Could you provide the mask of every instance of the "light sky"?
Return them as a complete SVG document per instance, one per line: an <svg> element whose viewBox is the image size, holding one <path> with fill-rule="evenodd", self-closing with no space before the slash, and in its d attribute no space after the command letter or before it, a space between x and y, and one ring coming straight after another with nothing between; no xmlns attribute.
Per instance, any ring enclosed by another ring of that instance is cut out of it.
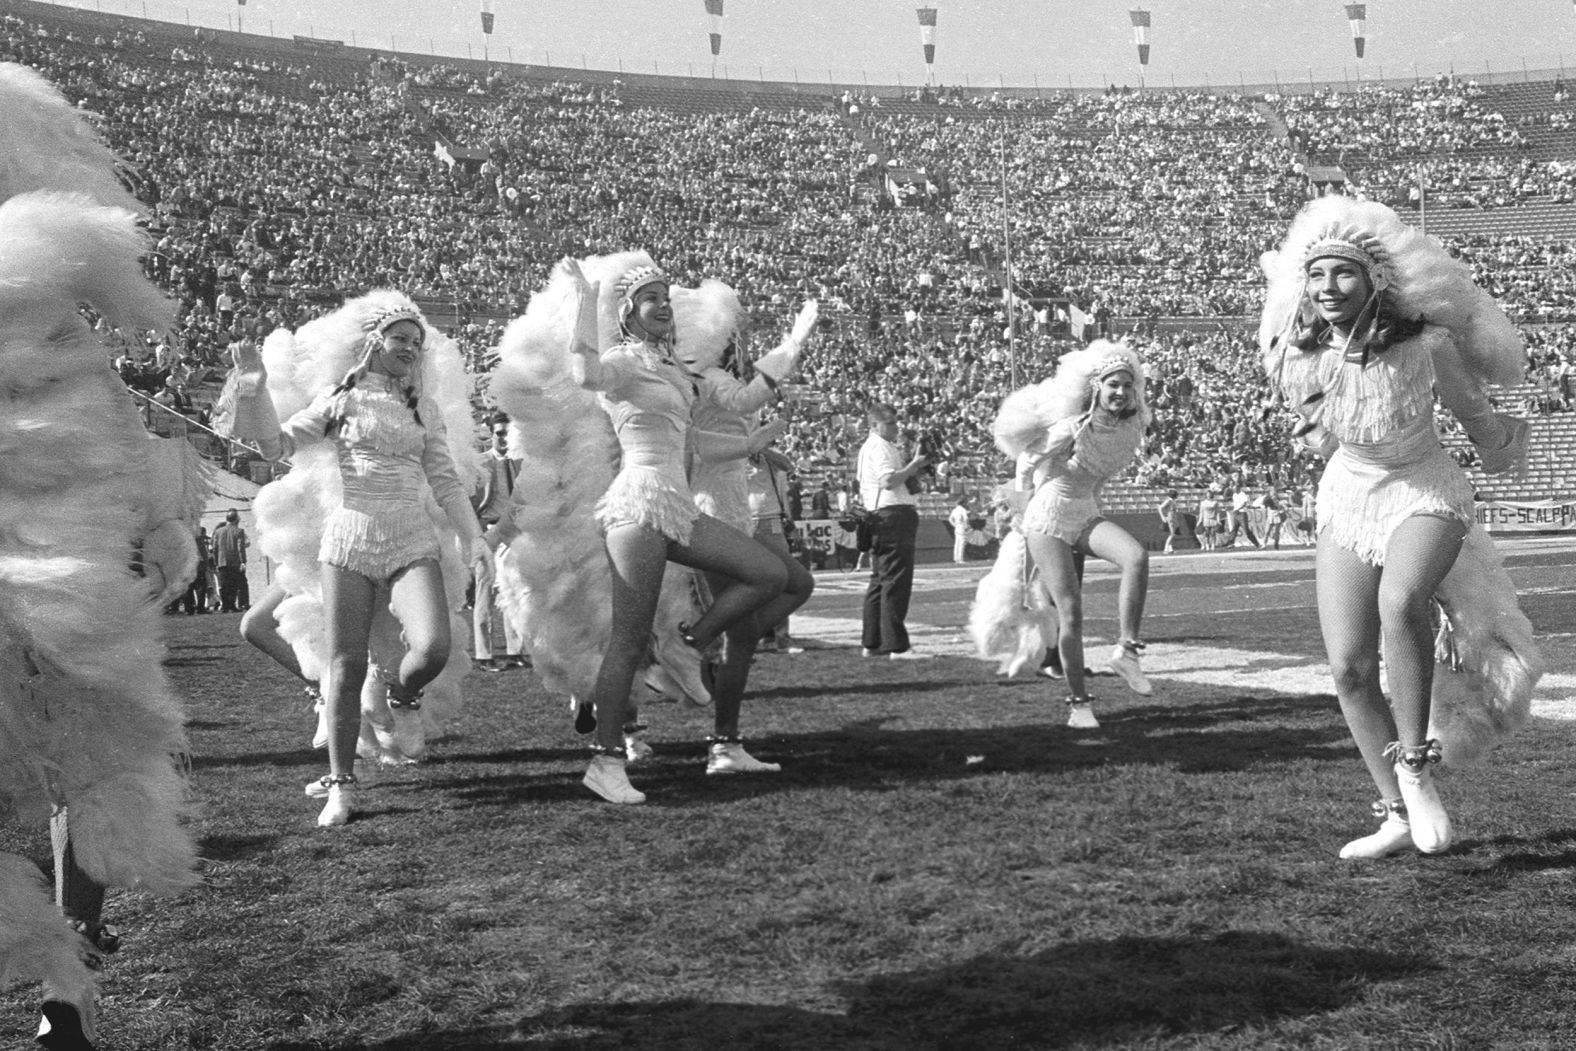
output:
<svg viewBox="0 0 1576 1051"><path fill-rule="evenodd" d="M1451 70L1480 78L1520 79L1524 71L1576 67L1576 11L1571 0L1368 0L1367 55L1359 71L1343 0L1142 0L1153 21L1147 83L1152 86L1238 86L1293 81L1407 77ZM480 29L480 0L248 0L242 8L233 0L68 0L70 6L232 29L238 14L248 32L311 35L382 48L481 58L483 54L538 64L712 77L704 0L495 0L496 32L486 39ZM1109 83L1138 85L1139 69L1128 13L1141 0L923 0L938 10L935 82L979 86L1101 87ZM724 0L723 45L716 76L809 83L918 85L926 78L914 0Z"/></svg>

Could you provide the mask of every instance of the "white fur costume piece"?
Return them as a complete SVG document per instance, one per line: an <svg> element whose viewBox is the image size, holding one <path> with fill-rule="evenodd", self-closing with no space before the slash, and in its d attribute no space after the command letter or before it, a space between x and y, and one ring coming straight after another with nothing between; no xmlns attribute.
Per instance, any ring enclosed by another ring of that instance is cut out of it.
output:
<svg viewBox="0 0 1576 1051"><path fill-rule="evenodd" d="M110 324L128 332L168 328L170 306L144 276L138 259L148 246L135 221L136 203L114 177L115 160L64 98L29 69L0 67L0 308L0 363L9 393L0 406L0 813L41 828L55 805L69 805L72 843L78 865L99 883L172 892L195 883L193 846L180 821L189 806L186 786L171 757L185 749L182 712L162 669L163 643L158 600L179 592L195 559L192 532L181 519L189 510L188 461L150 440L126 391L109 366L110 352L78 313L87 302ZM84 997L93 980L78 956L82 941L61 919L30 862L0 854L0 979L45 978L57 994ZM152 584L128 569L134 543L146 539ZM157 474L169 488L162 498L150 501L148 485Z"/></svg>
<svg viewBox="0 0 1576 1051"><path fill-rule="evenodd" d="M1519 334L1495 302L1472 282L1470 272L1434 239L1409 227L1384 205L1332 195L1311 203L1297 216L1280 251L1266 253L1261 262L1270 283L1260 330L1261 351L1268 374L1322 436L1321 450L1333 458L1320 493L1321 543L1335 542L1378 564L1390 522L1409 513L1448 513L1465 520L1470 530L1460 553L1436 594L1448 618L1455 659L1436 663L1429 734L1440 739L1446 766L1470 765L1525 721L1543 661L1494 545L1472 519L1470 487L1463 473L1430 443L1434 390L1470 414L1461 420L1475 442L1487 434L1499 447L1484 447L1485 465L1493 456L1505 467L1525 457L1526 427L1521 422L1490 414L1484 394L1485 385L1520 382L1525 357ZM1395 317L1427 322L1419 334L1384 351L1367 367L1339 366L1330 353L1304 352L1288 345L1286 335L1313 316L1306 294L1305 265L1331 230L1344 237L1356 233L1379 253L1385 296ZM1387 471L1359 462L1352 468L1338 442L1382 443L1406 426L1417 431L1418 456L1397 464L1387 488L1376 488ZM1375 497L1353 497L1347 479L1375 479ZM1327 511L1326 500L1354 508L1345 514ZM1321 392L1326 396L1310 405L1305 399Z"/></svg>
<svg viewBox="0 0 1576 1051"><path fill-rule="evenodd" d="M508 325L489 391L512 420L511 447L521 460L507 532L514 536L498 569L500 606L523 636L538 675L549 689L573 699L590 698L611 633L611 582L604 542L592 513L616 474L620 452L611 422L594 392L580 387L571 376L571 348L579 304L572 280L557 271L546 287L533 296L524 315ZM669 565L652 631L657 662L653 677L666 680L664 691L707 704L710 700L676 627L697 617L686 569ZM582 260L580 268L589 282L602 285L598 312L602 347L620 343L614 284L632 266L651 263L645 253L631 252ZM631 694L638 703L646 691L639 675Z"/></svg>
<svg viewBox="0 0 1576 1051"><path fill-rule="evenodd" d="M259 548L278 566L278 581L289 594L276 611L280 634L294 649L304 675L325 682L328 658L318 556L325 521L341 501L341 480L333 442L323 442L296 449L289 474L262 487L255 504ZM308 323L295 333L280 329L269 335L262 346L269 393L280 419L288 419L325 391L333 388L363 356L368 318L386 309L416 306L402 293L380 289L349 301L334 313ZM427 331L421 355L420 391L436 403L445 425L448 448L463 485L469 492L480 483L481 465L469 396L473 381L454 342L422 322ZM420 712L428 736L435 736L456 716L462 701L461 683L468 666L465 644L470 628L461 610L469 576L452 523L427 491L424 505L441 542L441 568L450 611L451 652L442 674L426 687ZM370 646L372 664L389 676L395 672L405 651L398 623L385 602L375 614ZM384 726L390 723L381 689L370 688L363 692L363 712Z"/></svg>
<svg viewBox="0 0 1576 1051"><path fill-rule="evenodd" d="M1030 582L1031 565L1024 536L1014 528L1001 541L997 557L990 571L980 581L969 614L968 631L981 658L997 661L997 674L1013 677L1038 669L1048 647L1057 635L1056 614L1038 580Z"/></svg>

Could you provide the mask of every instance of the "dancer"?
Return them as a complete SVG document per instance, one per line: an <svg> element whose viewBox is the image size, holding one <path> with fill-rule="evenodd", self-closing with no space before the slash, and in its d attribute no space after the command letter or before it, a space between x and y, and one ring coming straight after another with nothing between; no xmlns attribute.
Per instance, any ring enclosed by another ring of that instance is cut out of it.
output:
<svg viewBox="0 0 1576 1051"><path fill-rule="evenodd" d="M1298 440L1329 458L1318 491L1316 577L1320 622L1341 708L1379 796L1380 830L1343 846L1343 858L1376 858L1414 847L1430 855L1448 849L1453 831L1432 776L1436 763L1467 763L1525 719L1541 662L1507 576L1489 540L1475 524L1473 486L1439 442L1434 423L1435 393L1460 421L1490 473L1514 470L1525 457L1528 424L1492 411L1484 384L1520 382L1524 355L1520 338L1504 314L1435 240L1408 227L1386 206L1335 196L1314 201L1297 216L1281 249L1263 258L1270 286L1259 337L1268 374L1301 416ZM1449 661L1436 668L1433 603L1442 608ZM1382 638L1390 700L1382 692L1379 656Z"/></svg>
<svg viewBox="0 0 1576 1051"><path fill-rule="evenodd" d="M454 644L453 608L440 562L444 550L427 500L440 507L472 567L492 557L469 501L470 485L460 477L439 403L422 385L429 369L428 326L415 304L398 292L378 291L351 301L333 314L309 324L293 337L280 331L270 337L270 351L285 369L335 360L351 368L280 426L260 354L249 339L240 346L243 380L236 385L236 434L257 442L269 459L279 459L318 443L333 448L341 495L314 494L330 503L318 552L324 636L329 774L308 786L308 794L326 800L317 822L323 827L345 825L355 809L355 760L362 695L378 609L387 602L406 640L399 659L387 662L386 700L395 748L412 759L424 751L425 731L419 711L424 690L449 664ZM279 491L286 499L314 496L288 487Z"/></svg>
<svg viewBox="0 0 1576 1051"><path fill-rule="evenodd" d="M188 443L150 438L111 364L111 351L84 321L79 308L88 303L108 327L127 333L168 330L171 305L145 277L139 259L150 247L136 220L140 206L117 179L118 161L74 107L36 73L19 65L0 65L0 305L0 362L8 391L0 406L0 492L8 509L0 528L0 813L29 821L50 818L58 906L50 905L39 869L22 857L0 853L0 976L44 982L39 1044L50 1048L91 1049L95 1035L95 970L117 939L103 921L105 887L119 886L170 894L195 883L193 844L181 821L189 807L187 784L171 757L185 750L182 710L164 673L160 610L183 591L197 568L194 534L207 485Z"/></svg>
<svg viewBox="0 0 1576 1051"><path fill-rule="evenodd" d="M692 375L672 357L673 317L666 278L645 253L624 253L577 263L567 259L525 314L506 330L491 390L521 430L522 467L510 529L526 534L530 542L513 544L500 581L505 611L521 618L536 668L547 686L594 705L596 737L584 784L608 801L636 805L646 798L627 781L625 732L635 675L650 649L674 644L704 651L727 629L783 593L788 571L769 551L696 508L685 475L685 449L695 400L726 400L726 392ZM663 579L669 560L727 578L704 614L669 633ZM807 306L788 343L758 360L756 384L768 387L789 375L815 316ZM603 535L598 558L587 543L586 526L593 520ZM594 392L606 415L589 416L583 392ZM521 495L553 493L553 500L533 505Z"/></svg>
<svg viewBox="0 0 1576 1051"><path fill-rule="evenodd" d="M1098 728L1085 684L1081 584L1074 556L1081 552L1108 560L1121 569L1118 604L1120 636L1106 665L1136 693L1146 697L1154 691L1139 665L1141 619L1147 591L1148 554L1128 532L1099 514L1098 489L1134 458L1150 416L1144 398L1142 367L1137 355L1123 344L1101 341L1062 357L1051 380L1015 392L1004 401L994 427L998 447L1013 456L1032 451L1049 476L1032 497L1022 520L1028 550L1049 591L1059 619L1058 647L1068 687L1068 725L1077 728Z"/></svg>
<svg viewBox="0 0 1576 1051"><path fill-rule="evenodd" d="M735 292L723 282L707 280L696 289L674 288L672 294L676 355L705 388L720 394L696 402L693 419L697 463L690 480L697 508L747 537L754 535L746 474L748 458L760 456L784 428L781 422L753 428L748 417L777 395L775 383L759 382L746 386L731 371L739 367L739 345L746 316ZM756 540L782 564L788 582L780 595L725 629L723 654L709 685L714 707L714 733L708 740L707 774L778 772L780 765L760 761L746 751L739 729L740 711L752 659L762 635L781 625L810 598L815 584L812 575L788 552L779 521L776 547ZM808 338L815 315L812 304L790 340L795 351ZM731 584L727 577L714 572L703 575L708 593L714 595Z"/></svg>

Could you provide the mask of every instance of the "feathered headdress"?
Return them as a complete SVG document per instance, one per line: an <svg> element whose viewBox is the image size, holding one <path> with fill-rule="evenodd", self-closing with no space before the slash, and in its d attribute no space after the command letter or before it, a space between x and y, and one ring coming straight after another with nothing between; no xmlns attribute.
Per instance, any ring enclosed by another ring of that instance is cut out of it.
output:
<svg viewBox="0 0 1576 1051"><path fill-rule="evenodd" d="M1099 340L1082 349L1067 353L1059 360L1052 378L1015 391L1004 400L993 427L996 443L1007 454L1015 457L1031 448L1049 427L1062 420L1081 415L1089 410L1094 388L1107 376L1118 371L1128 371L1133 377L1134 404L1129 415L1139 414L1147 424L1149 416L1141 358L1133 349L1122 343Z"/></svg>
<svg viewBox="0 0 1576 1051"><path fill-rule="evenodd" d="M1353 342L1359 349L1372 332L1382 306L1394 318L1423 321L1446 328L1472 372L1488 383L1515 383L1521 378L1524 358L1520 336L1494 300L1474 284L1468 266L1450 256L1437 240L1406 225L1393 210L1381 204L1333 194L1311 202L1297 215L1280 250L1265 253L1260 261L1269 283L1260 328L1260 344L1267 370L1273 376L1279 373L1280 357L1292 332L1316 318L1306 292L1306 267L1314 258L1345 258L1366 268L1376 296L1354 330Z"/></svg>
<svg viewBox="0 0 1576 1051"><path fill-rule="evenodd" d="M692 371L698 373L707 368L723 366L731 344L738 354L737 341L747 319L737 293L722 281L707 279L698 288L672 287L671 292L675 332L675 355Z"/></svg>

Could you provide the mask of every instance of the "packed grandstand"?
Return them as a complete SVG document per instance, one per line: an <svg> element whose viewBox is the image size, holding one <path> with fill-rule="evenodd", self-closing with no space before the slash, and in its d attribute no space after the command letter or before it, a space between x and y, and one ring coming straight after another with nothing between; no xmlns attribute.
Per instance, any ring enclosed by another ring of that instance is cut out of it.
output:
<svg viewBox="0 0 1576 1051"><path fill-rule="evenodd" d="M940 503L961 489L987 491L1006 468L989 441L989 421L1012 386L1043 377L1062 352L1097 331L1131 340L1147 359L1156 423L1116 507L1152 508L1157 489L1227 486L1294 494L1309 487L1319 464L1288 453L1288 412L1273 403L1252 338L1263 287L1258 261L1309 195L1336 190L1379 198L1443 239L1525 328L1527 382L1497 392L1502 409L1542 417L1529 473L1510 483L1474 476L1485 496L1518 501L1566 498L1576 489L1576 105L1560 77L1490 85L1456 77L1245 94L1162 91L967 92L698 82L396 55L319 41L246 36L26 2L0 3L0 57L36 67L97 118L151 212L150 272L181 304L174 333L118 333L121 375L146 397L148 422L245 472L247 458L201 428L229 364L229 339L249 324L296 326L372 286L404 289L463 344L475 373L484 377L498 335L561 256L644 247L683 283L721 277L740 290L764 345L806 296L821 300L823 334L810 349L783 446L799 465L802 489L845 489L869 398L892 401L939 461L930 483Z"/></svg>

